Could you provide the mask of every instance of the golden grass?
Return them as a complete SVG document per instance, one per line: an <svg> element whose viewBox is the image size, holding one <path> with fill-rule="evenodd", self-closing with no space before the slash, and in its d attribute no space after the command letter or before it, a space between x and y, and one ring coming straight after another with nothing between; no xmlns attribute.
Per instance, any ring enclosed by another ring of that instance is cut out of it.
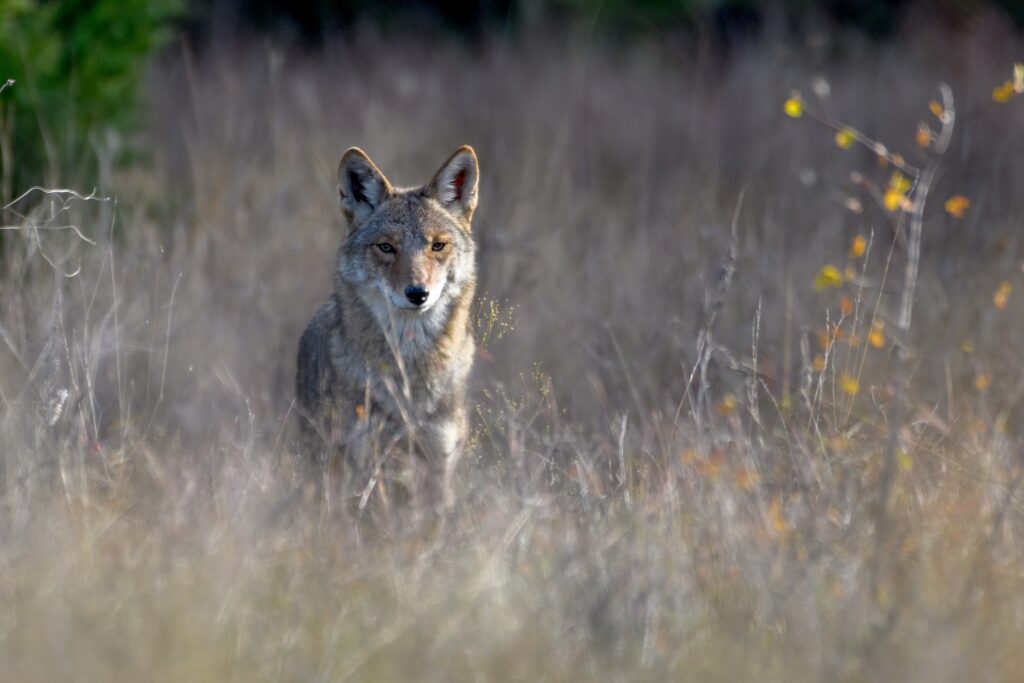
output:
<svg viewBox="0 0 1024 683"><path fill-rule="evenodd" d="M151 163L105 177L99 193L118 202L33 194L9 215L0 285L0 459L0 668L8 680L631 680L1015 680L1024 661L1024 517L1018 420L1024 388L1018 330L1024 322L1019 265L1024 102L991 100L1021 41L980 30L952 36L934 27L888 48L837 41L838 58L819 60L814 50L769 39L722 64L653 53L538 41L464 48L364 40L312 55L226 45L199 59L171 55L152 77L153 125L142 141ZM330 259L342 232L332 175L340 150L358 143L404 184L418 181L444 151L468 141L481 155L481 334L488 342L474 377L474 445L458 475L456 508L440 517L413 505L358 513L319 497L315 475L293 449L292 381L297 335L329 286ZM886 191L914 196L856 140L866 134L915 167L929 151L915 140L941 78L957 94L958 127L925 211L912 326L897 339L908 243ZM811 90L816 78L828 78L831 95L804 103L840 122L843 136L785 116L786 93ZM907 389L899 386L895 343L907 348ZM954 68L938 53L967 55Z"/></svg>

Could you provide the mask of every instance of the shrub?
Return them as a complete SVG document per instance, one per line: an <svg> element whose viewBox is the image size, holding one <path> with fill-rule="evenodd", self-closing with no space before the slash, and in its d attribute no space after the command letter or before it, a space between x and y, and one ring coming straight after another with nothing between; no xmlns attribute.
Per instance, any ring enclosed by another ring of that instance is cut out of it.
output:
<svg viewBox="0 0 1024 683"><path fill-rule="evenodd" d="M0 4L0 80L13 79L16 85L5 90L0 111L0 132L6 153L2 156L3 198L9 201L11 189L41 183L57 183L63 175L89 176L91 168L90 135L101 130L128 131L137 113L138 89L149 56L167 37L171 23L181 10L183 3L179 0L9 0Z"/></svg>

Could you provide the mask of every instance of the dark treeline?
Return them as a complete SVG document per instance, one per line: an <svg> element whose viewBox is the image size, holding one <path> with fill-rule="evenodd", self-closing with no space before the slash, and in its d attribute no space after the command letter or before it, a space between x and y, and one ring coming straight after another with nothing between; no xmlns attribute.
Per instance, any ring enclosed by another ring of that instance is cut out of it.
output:
<svg viewBox="0 0 1024 683"><path fill-rule="evenodd" d="M1018 26L1024 25L1024 0L812 0L196 0L192 4L190 29L196 37L244 31L272 34L280 38L315 43L327 36L367 26L383 30L412 30L451 34L473 38L492 32L512 33L538 25L582 24L615 37L640 37L678 31L698 31L728 40L757 33L768 16L782 16L797 31L808 21L826 21L882 40L893 34L912 9L925 10L953 23L963 20L978 12L993 7L1011 17Z"/></svg>

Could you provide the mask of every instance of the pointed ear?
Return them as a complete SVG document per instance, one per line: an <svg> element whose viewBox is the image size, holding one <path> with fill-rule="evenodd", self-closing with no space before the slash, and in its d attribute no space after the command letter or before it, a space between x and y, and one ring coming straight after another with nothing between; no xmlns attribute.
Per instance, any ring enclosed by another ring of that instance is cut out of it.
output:
<svg viewBox="0 0 1024 683"><path fill-rule="evenodd" d="M445 208L454 215L469 224L477 204L479 169L477 157L471 146L461 146L441 168L426 189L427 196L434 198Z"/></svg>
<svg viewBox="0 0 1024 683"><path fill-rule="evenodd" d="M351 224L366 220L380 204L392 194L392 187L386 178L368 156L361 149L353 147L347 150L340 160L338 174L338 183L341 208Z"/></svg>

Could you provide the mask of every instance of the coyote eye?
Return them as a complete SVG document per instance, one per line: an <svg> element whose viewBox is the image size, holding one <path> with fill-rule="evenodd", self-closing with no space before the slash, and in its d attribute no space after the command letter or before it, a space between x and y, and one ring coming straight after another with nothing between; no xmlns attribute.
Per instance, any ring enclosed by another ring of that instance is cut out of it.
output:
<svg viewBox="0 0 1024 683"><path fill-rule="evenodd" d="M439 252L443 250L446 245L446 243L442 242L434 242L432 246L432 250L436 252Z"/></svg>
<svg viewBox="0 0 1024 683"><path fill-rule="evenodd" d="M380 243L376 245L381 251L385 253L389 253L389 254L394 252L394 248L391 244L384 242L386 243Z"/></svg>

